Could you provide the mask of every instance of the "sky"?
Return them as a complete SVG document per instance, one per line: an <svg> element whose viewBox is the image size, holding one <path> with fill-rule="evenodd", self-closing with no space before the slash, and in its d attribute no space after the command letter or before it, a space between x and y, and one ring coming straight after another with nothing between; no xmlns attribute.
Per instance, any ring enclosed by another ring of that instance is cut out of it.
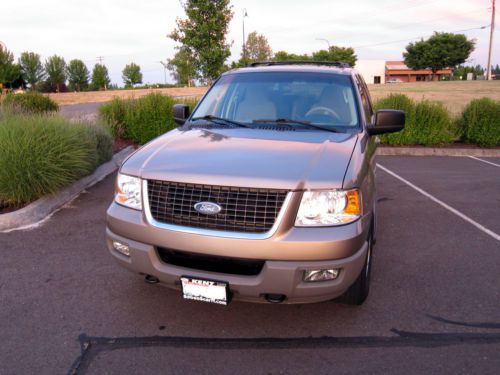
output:
<svg viewBox="0 0 500 375"><path fill-rule="evenodd" d="M486 65L490 30L491 0L307 0L231 0L234 16L229 28L228 39L232 44L230 61L239 59L242 47L242 33L243 9L247 9L248 17L244 18L246 35L254 30L266 36L273 51L284 50L288 52L303 54L327 48L327 44L353 47L359 59L400 60L408 42L430 37L434 31L447 32L460 32L476 40L476 48L467 63ZM141 66L144 83L165 82L165 72L160 62L174 56L176 44L166 36L176 27L175 19L185 17L180 0L20 0L10 1L2 0L0 28L0 39L17 58L24 51L38 52L44 59L55 54L65 57L66 61L76 58L84 60L90 71L100 55L108 68L112 82L123 86L121 72L126 63L135 62ZM493 64L500 64L500 38L497 31L494 40ZM171 75L166 73L167 82L172 82Z"/></svg>

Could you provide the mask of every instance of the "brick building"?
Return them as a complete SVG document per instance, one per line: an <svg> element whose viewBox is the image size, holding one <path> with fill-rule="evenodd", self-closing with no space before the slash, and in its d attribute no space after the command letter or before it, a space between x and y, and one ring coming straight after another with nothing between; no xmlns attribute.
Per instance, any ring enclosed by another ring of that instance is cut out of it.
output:
<svg viewBox="0 0 500 375"><path fill-rule="evenodd" d="M453 69L449 68L437 71L432 79L432 72L430 69L414 70L411 69L406 66L403 61L386 61L385 70L385 82L406 82L429 81L433 80L436 81L440 81L443 76L449 77L453 73Z"/></svg>

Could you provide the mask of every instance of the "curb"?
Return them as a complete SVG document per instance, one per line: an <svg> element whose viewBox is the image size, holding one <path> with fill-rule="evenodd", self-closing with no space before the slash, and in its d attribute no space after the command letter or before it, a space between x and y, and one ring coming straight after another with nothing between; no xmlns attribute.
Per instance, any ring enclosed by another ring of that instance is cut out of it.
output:
<svg viewBox="0 0 500 375"><path fill-rule="evenodd" d="M377 151L377 155L384 156L443 156L464 157L468 156L481 157L500 157L500 149L491 149L469 148L444 148L422 147L390 147L378 146Z"/></svg>
<svg viewBox="0 0 500 375"><path fill-rule="evenodd" d="M61 190L56 193L39 199L25 207L16 211L0 215L0 232L5 232L18 229L22 229L39 224L50 217L54 213L68 203L80 195L86 189L92 186L117 170L128 155L134 151L134 147L130 146L113 155L112 160L101 165L90 175L82 178L71 185Z"/></svg>

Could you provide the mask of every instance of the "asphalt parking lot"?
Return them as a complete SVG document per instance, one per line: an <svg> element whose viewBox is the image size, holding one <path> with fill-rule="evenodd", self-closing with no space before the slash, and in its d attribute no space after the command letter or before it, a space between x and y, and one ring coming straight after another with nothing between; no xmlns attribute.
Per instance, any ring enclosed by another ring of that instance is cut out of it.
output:
<svg viewBox="0 0 500 375"><path fill-rule="evenodd" d="M379 229L375 252L371 295L362 307L349 307L334 302L306 305L259 305L235 302L226 307L183 300L177 292L144 283L142 279L117 266L104 245L105 212L112 198L114 177L109 177L81 196L38 228L0 234L0 374L117 373L156 373L183 374L189 372L222 374L357 373L383 374L407 373L499 374L500 361L500 158L436 157L378 157Z"/></svg>

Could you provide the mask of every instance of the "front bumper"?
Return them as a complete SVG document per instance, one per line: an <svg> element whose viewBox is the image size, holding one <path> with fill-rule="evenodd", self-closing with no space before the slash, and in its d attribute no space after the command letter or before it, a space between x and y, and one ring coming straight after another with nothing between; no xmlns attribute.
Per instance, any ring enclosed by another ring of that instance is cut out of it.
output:
<svg viewBox="0 0 500 375"><path fill-rule="evenodd" d="M335 298L343 294L360 274L366 258L368 233L371 216L366 216L351 224L332 228L298 228L284 220L274 235L267 239L260 240L239 238L226 238L173 231L162 229L149 225L142 212L129 209L113 203L107 211L107 246L114 258L123 266L136 273L152 275L158 278L163 285L180 290L180 276L187 276L224 281L229 283L234 299L255 302L265 302L265 294L277 294L286 296L285 303L302 303L317 302ZM157 247L161 247L199 254L250 259L266 259L262 272L255 276L244 276L204 271L176 266L162 262L157 252ZM309 269L328 269L341 268L340 274L335 280L316 282L303 282L303 271ZM113 249L112 241L124 243L130 247L130 257L126 257Z"/></svg>

